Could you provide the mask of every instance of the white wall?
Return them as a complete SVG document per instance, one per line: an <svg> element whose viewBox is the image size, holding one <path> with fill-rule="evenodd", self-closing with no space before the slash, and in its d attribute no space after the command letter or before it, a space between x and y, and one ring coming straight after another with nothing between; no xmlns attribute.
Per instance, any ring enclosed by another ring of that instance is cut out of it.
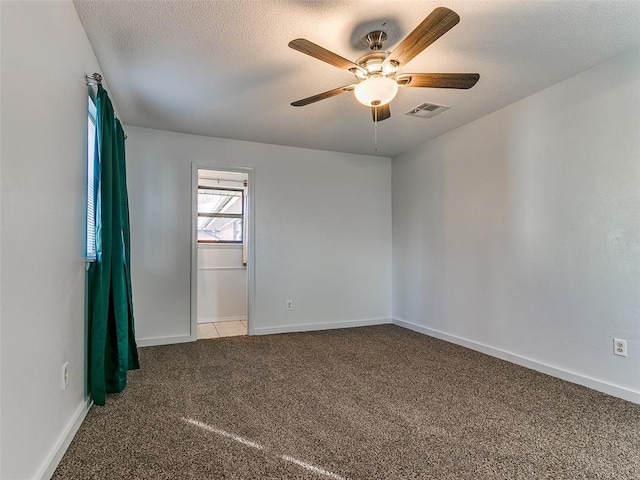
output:
<svg viewBox="0 0 640 480"><path fill-rule="evenodd" d="M1 382L1 479L48 478L87 408L85 393L85 271L84 261L86 164L87 96L84 75L100 71L73 4L66 2L0 2L2 63L1 92L2 157L1 200ZM61 369L64 362L69 362L69 383L66 391L61 391Z"/></svg>
<svg viewBox="0 0 640 480"><path fill-rule="evenodd" d="M597 67L424 144L393 160L393 316L400 324L509 359L640 403L640 55L637 51ZM626 359L612 355L612 338L627 338L629 355Z"/></svg>
<svg viewBox="0 0 640 480"><path fill-rule="evenodd" d="M197 317L198 323L237 320L245 320L247 313L247 269L243 264L242 245L231 245L199 244L197 264L198 272L198 282Z"/></svg>
<svg viewBox="0 0 640 480"><path fill-rule="evenodd" d="M127 126L127 156L132 242L132 277L137 336L142 344L187 340L190 332L191 179L193 161L201 168L254 167L253 183L255 230L255 310L250 312L250 333L268 333L389 322L391 310L391 159L312 150L189 135ZM294 300L294 311L285 311L286 299Z"/></svg>

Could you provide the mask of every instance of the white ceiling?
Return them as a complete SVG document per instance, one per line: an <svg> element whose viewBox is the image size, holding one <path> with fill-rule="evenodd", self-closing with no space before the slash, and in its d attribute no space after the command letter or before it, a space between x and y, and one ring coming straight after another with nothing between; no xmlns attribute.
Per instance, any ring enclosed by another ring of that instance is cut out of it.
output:
<svg viewBox="0 0 640 480"><path fill-rule="evenodd" d="M468 72L481 74L478 84L470 90L403 88L391 104L392 117L378 124L378 155L395 156L427 140L480 117L640 45L640 1L536 1L514 0L397 1L275 0L249 1L75 1L76 8L102 69L106 83L124 124L196 134L318 149L367 154L374 154L374 126L369 109L359 104L350 92L303 107L291 107L290 102L355 82L352 75L287 47L289 40L303 37L353 61L366 52L359 40L369 31L383 27L390 36L385 48L390 50L438 6L448 7L460 14L461 22L405 66L400 72ZM403 114L423 101L447 105L452 108L431 119L408 117Z"/></svg>

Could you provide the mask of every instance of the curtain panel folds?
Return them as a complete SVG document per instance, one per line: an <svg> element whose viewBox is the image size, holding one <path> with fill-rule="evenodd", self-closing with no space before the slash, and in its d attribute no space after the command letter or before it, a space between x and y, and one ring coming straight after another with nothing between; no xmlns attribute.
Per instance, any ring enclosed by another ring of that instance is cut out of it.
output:
<svg viewBox="0 0 640 480"><path fill-rule="evenodd" d="M125 388L128 370L139 368L139 364L135 336L130 268L130 236L128 198L126 184L126 174L124 134L120 121L115 117L113 107L106 90L100 84L96 100L96 141L95 168L94 203L96 207L96 245L97 257L89 269L89 326L88 330L89 386L95 405L105 405L106 394L120 392Z"/></svg>

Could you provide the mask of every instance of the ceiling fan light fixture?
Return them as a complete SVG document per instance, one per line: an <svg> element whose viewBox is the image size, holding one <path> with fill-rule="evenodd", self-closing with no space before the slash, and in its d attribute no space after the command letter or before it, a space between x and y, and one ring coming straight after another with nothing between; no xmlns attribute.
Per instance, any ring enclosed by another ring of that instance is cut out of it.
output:
<svg viewBox="0 0 640 480"><path fill-rule="evenodd" d="M361 70L354 68L349 70L361 81L367 79L369 74L367 70Z"/></svg>
<svg viewBox="0 0 640 480"><path fill-rule="evenodd" d="M354 92L357 100L362 104L369 107L386 105L394 99L398 91L398 85L394 79L381 76L372 76L356 85Z"/></svg>
<svg viewBox="0 0 640 480"><path fill-rule="evenodd" d="M381 59L377 59L377 60L370 61L365 67L370 75L379 75L382 73L383 69L383 63Z"/></svg>
<svg viewBox="0 0 640 480"><path fill-rule="evenodd" d="M385 75L393 75L398 72L399 68L399 63L394 60L391 60L383 65L382 69L382 73Z"/></svg>

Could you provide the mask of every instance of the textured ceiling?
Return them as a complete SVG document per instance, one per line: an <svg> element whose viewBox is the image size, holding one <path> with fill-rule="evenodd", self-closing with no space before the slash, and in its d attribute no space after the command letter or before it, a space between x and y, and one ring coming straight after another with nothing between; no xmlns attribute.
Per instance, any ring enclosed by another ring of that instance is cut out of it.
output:
<svg viewBox="0 0 640 480"><path fill-rule="evenodd" d="M360 41L367 32L382 27L390 36L385 48L390 50L437 6L446 6L461 15L460 23L402 68L401 72L478 72L481 76L477 85L469 90L402 88L391 104L392 118L378 124L378 155L394 156L436 136L478 118L640 45L640 1L436 1L359 1L310 0L210 1L75 1L76 8L100 64L112 97L125 124L203 135L344 152L374 154L374 127L369 109L359 104L350 92L303 107L289 106L294 101L353 82L354 76L287 47L289 40L303 37L353 61L366 52ZM403 114L423 101L451 106L450 110L430 119L408 117Z"/></svg>

